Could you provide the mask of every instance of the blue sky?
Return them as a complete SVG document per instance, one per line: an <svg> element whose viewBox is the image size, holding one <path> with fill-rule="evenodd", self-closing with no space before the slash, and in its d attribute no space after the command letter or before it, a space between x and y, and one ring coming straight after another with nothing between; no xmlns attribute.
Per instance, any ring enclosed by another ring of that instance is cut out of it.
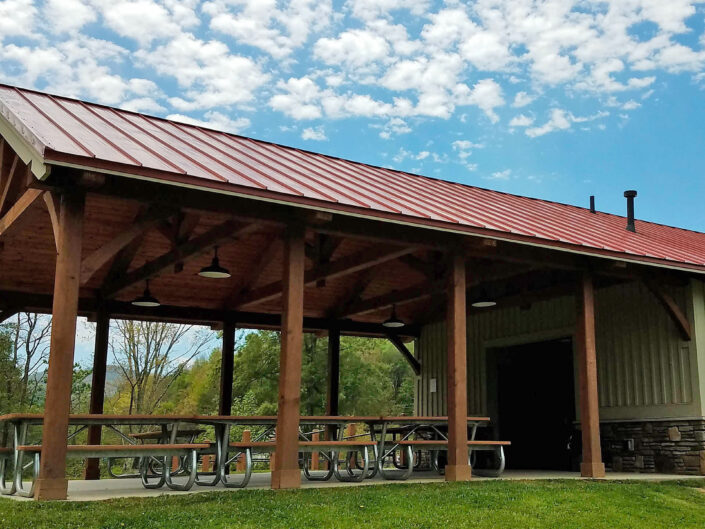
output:
<svg viewBox="0 0 705 529"><path fill-rule="evenodd" d="M480 0L476 2L384 0L294 0L289 2L269 0L134 0L0 0L0 81L210 126L334 155L509 192L582 205L595 193L599 210L624 213L623 190L638 188L637 217L705 232L705 131L705 6L697 1L664 0Z"/></svg>

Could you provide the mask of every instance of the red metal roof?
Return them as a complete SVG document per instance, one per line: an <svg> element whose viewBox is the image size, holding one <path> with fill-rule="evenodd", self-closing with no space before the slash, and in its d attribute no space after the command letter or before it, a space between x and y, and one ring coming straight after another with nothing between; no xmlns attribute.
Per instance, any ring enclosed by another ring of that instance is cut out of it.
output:
<svg viewBox="0 0 705 529"><path fill-rule="evenodd" d="M46 163L68 164L234 192L238 194L359 214L554 247L596 255L606 255L679 267L705 270L705 234L637 220L637 233L627 232L624 217L603 213L592 214L584 208L513 195L378 167L117 109L0 84L0 113L43 158Z"/></svg>

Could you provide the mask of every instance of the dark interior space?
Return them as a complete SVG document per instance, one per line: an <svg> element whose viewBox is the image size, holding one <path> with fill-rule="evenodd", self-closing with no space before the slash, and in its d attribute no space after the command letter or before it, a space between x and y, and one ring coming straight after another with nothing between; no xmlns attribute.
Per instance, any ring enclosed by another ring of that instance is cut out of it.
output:
<svg viewBox="0 0 705 529"><path fill-rule="evenodd" d="M572 343L570 338L532 343L493 349L488 352L489 369L496 394L496 419L495 432L499 439L512 441L512 445L507 451L507 469L576 470L578 463L576 456L579 452L579 432L572 427L575 420L575 396Z"/></svg>

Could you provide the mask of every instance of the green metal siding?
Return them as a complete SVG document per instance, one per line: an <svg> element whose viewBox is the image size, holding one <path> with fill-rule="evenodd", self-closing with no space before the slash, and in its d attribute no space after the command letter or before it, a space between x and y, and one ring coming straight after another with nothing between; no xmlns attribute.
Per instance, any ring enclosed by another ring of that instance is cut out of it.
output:
<svg viewBox="0 0 705 529"><path fill-rule="evenodd" d="M602 419L615 419L701 416L700 395L701 381L698 377L698 350L701 366L705 364L705 305L700 288L702 347L696 348L696 341L682 341L670 317L651 293L639 283L631 283L598 290L596 294L596 331L599 393ZM575 308L573 296L534 303L528 311L517 308L473 313L468 323L468 405L470 413L488 414L486 366L486 349L551 339L573 335L575 322ZM445 323L441 322L424 327L419 340L419 353L423 371L417 385L417 414L444 414L446 407ZM678 303L693 317L687 303L699 297L695 289L677 289L672 292ZM430 378L437 378L437 391L433 394L429 390Z"/></svg>

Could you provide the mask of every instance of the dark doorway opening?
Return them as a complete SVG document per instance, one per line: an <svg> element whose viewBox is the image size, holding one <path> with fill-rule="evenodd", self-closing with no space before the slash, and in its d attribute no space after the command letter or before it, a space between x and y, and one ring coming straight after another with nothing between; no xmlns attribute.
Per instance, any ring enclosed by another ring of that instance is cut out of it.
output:
<svg viewBox="0 0 705 529"><path fill-rule="evenodd" d="M492 349L488 351L490 386L490 400L495 395L493 415L496 419L495 430L498 439L509 440L512 444L507 453L507 469L576 470L579 459L578 437L573 426L575 419L575 396L572 343L571 338L560 339Z"/></svg>

